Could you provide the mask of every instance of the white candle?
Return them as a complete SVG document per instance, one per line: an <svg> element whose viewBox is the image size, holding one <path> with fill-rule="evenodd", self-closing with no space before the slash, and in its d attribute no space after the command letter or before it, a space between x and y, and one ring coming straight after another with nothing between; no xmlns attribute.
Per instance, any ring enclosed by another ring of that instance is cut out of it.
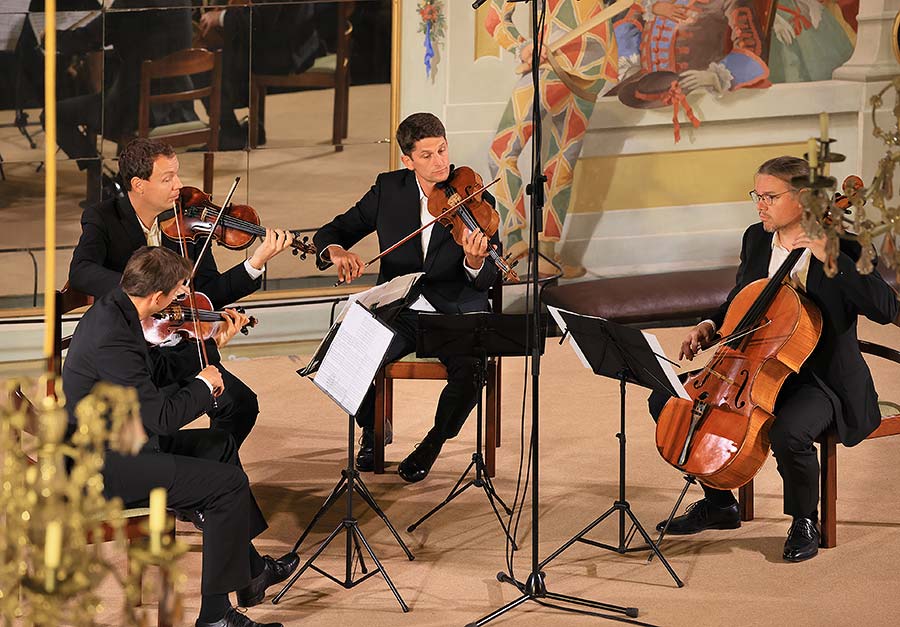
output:
<svg viewBox="0 0 900 627"><path fill-rule="evenodd" d="M818 167L818 146L817 142L815 138L810 138L808 141L808 146L807 150L808 158L808 162L811 169L814 169Z"/></svg>
<svg viewBox="0 0 900 627"><path fill-rule="evenodd" d="M829 125L829 118L827 112L821 112L819 116L820 132L820 139L823 141L827 141L829 138L829 133L828 129Z"/></svg>
<svg viewBox="0 0 900 627"><path fill-rule="evenodd" d="M150 498L150 508L149 525L151 548L151 554L158 555L161 551L161 537L165 527L166 505L166 490L161 487L151 489Z"/></svg>
<svg viewBox="0 0 900 627"><path fill-rule="evenodd" d="M55 520L48 523L45 532L44 565L49 569L55 569L59 567L61 559L62 539L62 526L59 520Z"/></svg>

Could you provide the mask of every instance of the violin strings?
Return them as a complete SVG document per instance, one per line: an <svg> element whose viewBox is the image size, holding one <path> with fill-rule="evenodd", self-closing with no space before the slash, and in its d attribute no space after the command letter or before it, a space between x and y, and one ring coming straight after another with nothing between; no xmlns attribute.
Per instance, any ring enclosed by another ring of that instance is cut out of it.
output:
<svg viewBox="0 0 900 627"><path fill-rule="evenodd" d="M265 236L265 228L252 222L226 215L222 217L221 223L226 227L236 228L241 229L251 234L259 236ZM292 231L291 231L292 235L297 235Z"/></svg>

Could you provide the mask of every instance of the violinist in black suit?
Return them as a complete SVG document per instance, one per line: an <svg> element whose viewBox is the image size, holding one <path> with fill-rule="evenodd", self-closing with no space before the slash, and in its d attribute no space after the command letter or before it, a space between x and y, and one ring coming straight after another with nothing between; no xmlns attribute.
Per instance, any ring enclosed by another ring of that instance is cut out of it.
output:
<svg viewBox="0 0 900 627"><path fill-rule="evenodd" d="M898 313L898 297L875 269L871 274L861 275L855 267L862 250L858 243L842 239L837 259L838 273L833 279L824 274L826 237L811 239L800 224L803 210L791 179L810 176L808 164L802 159L785 156L769 160L759 167L751 196L757 206L760 220L744 232L736 283L727 300L711 319L700 322L683 341L680 357L692 359L701 348L713 345L732 299L750 282L772 276L795 248L805 249L788 276L792 285L812 301L822 313L823 331L815 350L797 374L790 376L782 388L775 407L775 419L768 436L784 486L784 512L793 518L782 555L789 562L803 561L818 554L819 463L813 443L825 430L834 427L843 445L855 446L879 426L881 418L872 376L860 352L857 337L857 319L861 315L883 325L892 322ZM688 535L710 528L727 529L741 526L737 504L731 492L703 486L705 498L691 505L685 514L674 518L667 532ZM649 401L652 415L658 416L667 398L654 392Z"/></svg>
<svg viewBox="0 0 900 627"><path fill-rule="evenodd" d="M88 207L82 215L82 233L73 255L69 271L69 283L74 289L99 297L114 289L119 283L123 269L134 251L145 245L160 245L180 253L180 244L161 233L158 218L159 214L172 208L182 186L178 173L179 165L173 147L157 140L138 138L128 144L119 156L119 171L127 192L123 197L113 197L96 206ZM266 263L289 246L292 237L285 231L267 229L265 239L249 259L223 273L219 273L211 249L202 258L195 277L196 290L207 294L216 310L259 289ZM218 402L218 407L209 412L213 427L225 430L233 436L239 447L255 424L259 404L253 391L217 362L226 384L226 391ZM205 240L201 238L186 245L188 257L195 260ZM193 348L182 342L174 346L161 347L155 350L190 353Z"/></svg>
<svg viewBox="0 0 900 627"><path fill-rule="evenodd" d="M445 130L440 120L430 113L415 113L399 124L396 135L405 169L380 174L372 187L358 203L318 230L314 237L320 270L335 264L340 279L350 282L362 274L364 264L360 257L349 249L368 234L376 232L380 249L384 250L432 219L427 207L428 194L450 176L451 168ZM409 273L425 272L419 283L421 295L393 321L392 326L397 333L386 357L389 362L415 351L417 319L419 311L453 314L488 310L487 290L495 281L498 271L495 264L485 261L489 246L500 247L497 234L489 239L481 232L468 233L462 246L455 242L448 228L438 222L380 260L379 284ZM475 384L476 359L456 356L439 356L448 371L448 382L440 396L432 428L418 446L400 464L398 472L406 482L417 482L426 477L446 440L456 436L476 403L478 391ZM357 457L357 468L367 472L374 468L374 389L369 392L356 416L357 423L363 428L361 447ZM493 201L485 191L484 197Z"/></svg>
<svg viewBox="0 0 900 627"><path fill-rule="evenodd" d="M290 552L278 559L259 555L251 541L268 527L250 489L247 477L241 468L236 447L230 435L217 429L180 430L210 408L213 397L220 397L226 384L214 365L201 369L196 353L190 378L183 379L184 359L173 359L171 354L147 350L140 321L165 308L186 289L184 284L192 269L189 261L162 247L142 247L131 257L121 277L121 285L98 299L77 325L63 369L63 384L69 415L98 382L103 381L137 389L142 423L150 439L136 457L107 451L103 471L105 497L121 497L128 507L146 507L153 487L166 487L169 507L179 510L199 510L203 512L202 602L197 627L255 627L260 626L230 605L228 594L236 590L238 604L246 608L261 603L268 587L286 579L299 563L298 555ZM281 627L278 622L261 627Z"/></svg>

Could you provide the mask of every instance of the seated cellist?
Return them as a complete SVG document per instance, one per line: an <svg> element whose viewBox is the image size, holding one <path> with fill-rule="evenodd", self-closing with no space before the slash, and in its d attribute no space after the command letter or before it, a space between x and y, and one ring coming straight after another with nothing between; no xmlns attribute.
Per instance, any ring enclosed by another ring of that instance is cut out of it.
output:
<svg viewBox="0 0 900 627"><path fill-rule="evenodd" d="M794 248L806 249L789 273L791 285L802 292L820 309L824 328L816 348L797 374L790 375L779 393L769 437L784 488L784 513L792 517L783 552L783 559L793 563L814 557L818 551L819 462L813 443L825 430L834 427L843 445L853 447L878 427L881 419L872 377L858 347L857 319L860 314L883 325L892 321L898 313L898 298L877 271L861 276L855 265L862 251L858 242L842 239L837 260L838 272L834 279L825 276L826 238L810 239L801 225L802 208L799 198L800 190L792 185L792 178L810 176L807 161L786 155L764 162L756 172L751 197L756 204L760 220L744 232L736 283L726 302L711 319L700 322L683 341L679 356L692 360L699 350L713 344L731 301L740 290L753 281L771 276ZM672 521L667 533L687 535L710 529L732 529L740 526L738 507L732 492L703 485L705 496ZM668 398L654 392L649 399L651 415L658 417Z"/></svg>

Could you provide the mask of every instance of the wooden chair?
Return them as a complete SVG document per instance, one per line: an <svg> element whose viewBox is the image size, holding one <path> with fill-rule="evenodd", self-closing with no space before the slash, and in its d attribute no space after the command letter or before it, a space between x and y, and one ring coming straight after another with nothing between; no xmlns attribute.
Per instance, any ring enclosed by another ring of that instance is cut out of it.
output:
<svg viewBox="0 0 900 627"><path fill-rule="evenodd" d="M385 434L393 434L393 383L395 379L446 380L448 371L436 358L421 359L411 356L387 364L380 369L375 378L374 457L374 473L379 474L384 473ZM490 477L495 476L496 458L496 447L500 447L501 375L501 359L497 357L488 358L485 390L486 398L484 408L485 414L485 466ZM490 288L488 293L493 313L502 313L502 276L498 276L497 282Z"/></svg>
<svg viewBox="0 0 900 627"><path fill-rule="evenodd" d="M251 149L259 146L259 122L265 119L265 101L267 89L271 87L304 88L329 88L334 90L332 142L337 153L343 150L342 142L348 133L349 83L349 59L352 28L349 19L353 11L353 2L337 2L337 41L335 53L317 59L309 69L298 74L275 75L251 73L250 82L249 124L250 134L249 141Z"/></svg>
<svg viewBox="0 0 900 627"><path fill-rule="evenodd" d="M820 447L820 495L821 547L832 548L836 546L837 459L837 450L838 438L835 429L829 429L818 440ZM896 435L900 435L900 406L894 403L881 401L883 417L880 425L866 440ZM753 481L739 488L739 497L741 520L748 521L754 519L754 504ZM900 351L877 344L859 340L860 349L864 353L877 356L900 364Z"/></svg>
<svg viewBox="0 0 900 627"><path fill-rule="evenodd" d="M195 48L178 51L160 59L144 61L141 68L138 125L137 136L148 137L165 141L177 148L205 144L208 149L204 153L203 178L204 191L211 193L213 189L214 163L214 153L218 148L218 142L221 106L221 52ZM201 120L150 127L150 112L153 104L193 101L207 97L209 120L207 124ZM151 93L152 80L194 75L211 72L210 84L206 87L174 92Z"/></svg>
<svg viewBox="0 0 900 627"><path fill-rule="evenodd" d="M62 337L62 317L66 314L80 308L89 306L95 301L93 297L70 288L67 282L62 289L55 293L55 315L52 328L54 352L47 370L54 372L58 377L61 373L62 357L62 351L69 347L72 335Z"/></svg>

